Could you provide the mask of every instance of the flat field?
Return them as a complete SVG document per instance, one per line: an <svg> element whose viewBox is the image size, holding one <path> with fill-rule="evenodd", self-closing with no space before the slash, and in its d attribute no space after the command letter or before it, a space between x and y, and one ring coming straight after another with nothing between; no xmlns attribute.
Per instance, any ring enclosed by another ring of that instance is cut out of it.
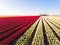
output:
<svg viewBox="0 0 60 45"><path fill-rule="evenodd" d="M10 17L6 18L0 18L0 45L60 45L60 16L30 16L28 17L17 17L19 18L15 17L15 18L12 17L8 18Z"/></svg>

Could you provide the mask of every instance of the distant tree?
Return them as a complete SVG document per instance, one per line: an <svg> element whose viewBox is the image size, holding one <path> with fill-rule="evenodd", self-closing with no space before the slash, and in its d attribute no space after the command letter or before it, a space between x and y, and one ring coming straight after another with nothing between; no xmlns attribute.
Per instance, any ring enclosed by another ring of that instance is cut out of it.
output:
<svg viewBox="0 0 60 45"><path fill-rule="evenodd" d="M40 14L40 16L50 16L47 14Z"/></svg>

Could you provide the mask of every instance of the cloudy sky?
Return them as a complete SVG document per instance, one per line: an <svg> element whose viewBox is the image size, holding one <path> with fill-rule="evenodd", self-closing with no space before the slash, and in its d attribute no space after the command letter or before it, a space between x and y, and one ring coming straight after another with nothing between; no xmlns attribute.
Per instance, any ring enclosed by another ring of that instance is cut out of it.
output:
<svg viewBox="0 0 60 45"><path fill-rule="evenodd" d="M15 15L13 16L20 15L32 15L45 14L45 13L48 14L53 15L51 14L56 15L60 15L60 0L0 0L0 16L7 16L11 15L9 16Z"/></svg>

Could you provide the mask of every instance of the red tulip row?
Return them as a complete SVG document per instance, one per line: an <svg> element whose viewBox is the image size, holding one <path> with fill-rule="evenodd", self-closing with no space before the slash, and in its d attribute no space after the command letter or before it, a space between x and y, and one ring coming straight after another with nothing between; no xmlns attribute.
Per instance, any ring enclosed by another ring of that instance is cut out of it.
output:
<svg viewBox="0 0 60 45"><path fill-rule="evenodd" d="M12 42L13 41L18 37L25 31L26 31L26 29L30 27L39 17L40 16L27 16L23 17L16 17L4 18L0 19L0 23L1 21L0 25L2 23L3 25L0 26L1 28L3 30L0 30L0 45L10 45ZM7 26L6 28L2 28L3 26L4 27ZM11 24L6 24L9 22ZM4 23L1 22L6 22ZM11 30L10 28L11 26ZM15 26L15 27L14 28L14 26ZM2 34L2 32L3 32L3 33ZM1 27L1 26L2 26L2 27Z"/></svg>
<svg viewBox="0 0 60 45"><path fill-rule="evenodd" d="M3 30L3 29L11 26L11 27L17 24L20 24L20 22L28 21L29 18L28 17L27 18L26 17L18 17L18 18L17 17L14 18L14 17L10 17L10 18L0 18L0 31L1 29ZM32 17L31 17L32 18ZM27 18L28 18L28 19Z"/></svg>

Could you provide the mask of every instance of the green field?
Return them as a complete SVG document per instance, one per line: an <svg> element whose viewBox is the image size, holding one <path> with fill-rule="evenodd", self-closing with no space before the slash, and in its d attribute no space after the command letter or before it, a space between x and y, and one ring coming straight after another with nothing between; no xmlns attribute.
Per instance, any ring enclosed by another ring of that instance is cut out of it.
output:
<svg viewBox="0 0 60 45"><path fill-rule="evenodd" d="M20 36L18 40L17 40L15 45L60 45L60 16L41 16L32 26L28 29L27 30L22 36Z"/></svg>

